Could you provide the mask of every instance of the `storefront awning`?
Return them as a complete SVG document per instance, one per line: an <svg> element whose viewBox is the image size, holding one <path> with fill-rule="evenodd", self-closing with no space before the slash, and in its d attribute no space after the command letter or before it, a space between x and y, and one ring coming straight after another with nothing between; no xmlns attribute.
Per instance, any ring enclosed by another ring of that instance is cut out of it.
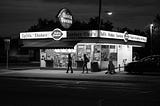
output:
<svg viewBox="0 0 160 106"><path fill-rule="evenodd" d="M32 48L74 48L74 46L78 43L73 41L72 42L70 41L56 41L52 39L47 39L43 40L23 40L23 46L21 47Z"/></svg>

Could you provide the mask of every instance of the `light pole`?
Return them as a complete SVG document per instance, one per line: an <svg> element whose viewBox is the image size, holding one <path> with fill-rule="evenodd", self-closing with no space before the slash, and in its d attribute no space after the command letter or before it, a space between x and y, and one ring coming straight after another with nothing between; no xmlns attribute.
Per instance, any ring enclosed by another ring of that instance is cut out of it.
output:
<svg viewBox="0 0 160 106"><path fill-rule="evenodd" d="M6 69L8 69L8 59L9 55L8 57L9 53L10 45L10 40L11 39L7 38L5 40L4 38L6 52L7 52L7 54L6 58L7 56L6 61Z"/></svg>
<svg viewBox="0 0 160 106"><path fill-rule="evenodd" d="M99 0L99 9L98 22L98 37L100 37L101 24L101 16L102 4L102 0ZM108 15L112 15L112 12L110 11L106 11L104 12Z"/></svg>
<svg viewBox="0 0 160 106"><path fill-rule="evenodd" d="M153 52L152 49L152 41L153 29L154 24L150 24L150 54L151 56Z"/></svg>
<svg viewBox="0 0 160 106"><path fill-rule="evenodd" d="M98 37L100 37L100 33L101 25L101 7L102 5L101 0L99 0L99 10L98 23Z"/></svg>

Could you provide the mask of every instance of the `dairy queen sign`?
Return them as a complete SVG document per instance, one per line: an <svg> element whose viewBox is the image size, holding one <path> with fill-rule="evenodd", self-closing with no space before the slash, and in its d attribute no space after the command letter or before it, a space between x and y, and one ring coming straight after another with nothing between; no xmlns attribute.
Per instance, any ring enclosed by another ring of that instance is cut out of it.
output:
<svg viewBox="0 0 160 106"><path fill-rule="evenodd" d="M73 18L71 12L67 9L61 9L59 13L58 14L58 18L62 26L66 29L70 28L73 22Z"/></svg>
<svg viewBox="0 0 160 106"><path fill-rule="evenodd" d="M62 38L63 34L61 30L57 28L53 30L52 34L51 34L54 40L60 40Z"/></svg>

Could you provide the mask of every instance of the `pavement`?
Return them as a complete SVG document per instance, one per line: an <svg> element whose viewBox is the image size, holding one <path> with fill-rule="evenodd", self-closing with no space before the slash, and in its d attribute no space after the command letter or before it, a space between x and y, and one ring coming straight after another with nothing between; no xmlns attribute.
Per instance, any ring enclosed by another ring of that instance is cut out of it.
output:
<svg viewBox="0 0 160 106"><path fill-rule="evenodd" d="M127 82L140 83L147 82L151 83L153 80L154 79L160 79L160 74L158 75L153 75L151 76L147 74L145 75L132 75L127 73L122 70L120 71L118 70L117 69L115 74L105 74L106 71L94 72L89 71L89 73L82 73L82 71L80 70L76 70L72 73L66 73L66 70L59 70L35 69L31 69L27 68L29 69L0 69L0 77L14 78L31 79L35 79L52 80L68 80L85 81L95 81L112 82L120 82L124 83Z"/></svg>

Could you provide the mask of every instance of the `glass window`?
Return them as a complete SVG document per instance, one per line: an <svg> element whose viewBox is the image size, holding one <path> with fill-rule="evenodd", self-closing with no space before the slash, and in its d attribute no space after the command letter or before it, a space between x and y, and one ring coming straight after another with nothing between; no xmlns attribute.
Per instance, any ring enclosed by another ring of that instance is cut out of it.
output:
<svg viewBox="0 0 160 106"><path fill-rule="evenodd" d="M102 45L101 48L101 61L108 61L109 53L109 45Z"/></svg>
<svg viewBox="0 0 160 106"><path fill-rule="evenodd" d="M115 45L110 45L110 50L109 59L114 60L112 61L117 61L117 49Z"/></svg>
<svg viewBox="0 0 160 106"><path fill-rule="evenodd" d="M100 61L101 57L101 45L94 45L94 49L93 58L94 61Z"/></svg>
<svg viewBox="0 0 160 106"><path fill-rule="evenodd" d="M90 59L91 57L91 45L86 45L86 54L89 60L92 60Z"/></svg>
<svg viewBox="0 0 160 106"><path fill-rule="evenodd" d="M84 45L77 45L77 60L79 61L83 60L83 55L85 50L84 46L85 47Z"/></svg>

